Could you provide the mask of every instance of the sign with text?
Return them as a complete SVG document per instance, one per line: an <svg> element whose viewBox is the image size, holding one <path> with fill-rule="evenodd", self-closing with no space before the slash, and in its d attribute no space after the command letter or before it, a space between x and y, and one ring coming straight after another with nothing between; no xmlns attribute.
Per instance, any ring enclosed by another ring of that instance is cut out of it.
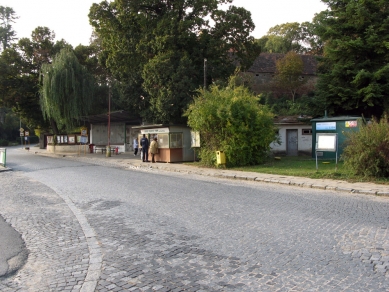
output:
<svg viewBox="0 0 389 292"><path fill-rule="evenodd" d="M163 128L149 129L143 129L141 130L141 134L152 134L165 133L169 133L169 128L165 127L167 128Z"/></svg>
<svg viewBox="0 0 389 292"><path fill-rule="evenodd" d="M346 121L345 123L345 127L348 128L357 127L358 125L357 121Z"/></svg>
<svg viewBox="0 0 389 292"><path fill-rule="evenodd" d="M316 130L336 130L336 122L322 122L320 123L316 123Z"/></svg>

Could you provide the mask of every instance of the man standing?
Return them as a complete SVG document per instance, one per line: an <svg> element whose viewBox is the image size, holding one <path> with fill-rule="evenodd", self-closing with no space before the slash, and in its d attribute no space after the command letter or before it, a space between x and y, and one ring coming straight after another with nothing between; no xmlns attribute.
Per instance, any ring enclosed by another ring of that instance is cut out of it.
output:
<svg viewBox="0 0 389 292"><path fill-rule="evenodd" d="M149 141L144 133L143 136L140 142L140 143L142 150L143 157L142 160L144 162L149 162L148 159L148 155Z"/></svg>
<svg viewBox="0 0 389 292"><path fill-rule="evenodd" d="M135 138L133 141L134 156L136 156L138 152L138 146L139 148L138 143L138 138Z"/></svg>

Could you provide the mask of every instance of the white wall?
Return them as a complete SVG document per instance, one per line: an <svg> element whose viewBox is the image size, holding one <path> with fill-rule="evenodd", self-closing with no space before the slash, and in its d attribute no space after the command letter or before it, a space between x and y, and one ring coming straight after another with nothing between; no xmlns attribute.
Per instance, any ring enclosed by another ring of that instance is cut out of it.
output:
<svg viewBox="0 0 389 292"><path fill-rule="evenodd" d="M90 139L92 144L99 145L107 145L108 143L108 128L106 124L92 124L91 127ZM123 123L111 123L110 128L110 144L123 145L124 145L125 141L125 124Z"/></svg>
<svg viewBox="0 0 389 292"><path fill-rule="evenodd" d="M110 123L110 143L111 147L119 147L119 153L125 152L125 123ZM90 143L96 145L108 145L108 129L107 124L92 124L91 126L90 139Z"/></svg>
<svg viewBox="0 0 389 292"><path fill-rule="evenodd" d="M173 126L169 126L170 132L182 132L183 134L183 161L193 161L194 159L194 151L192 147L191 149L191 130L189 127Z"/></svg>
<svg viewBox="0 0 389 292"><path fill-rule="evenodd" d="M278 125L279 130L279 134L281 142L281 145L280 145L276 143L271 143L270 148L271 146L271 151L274 153L286 154L287 146L286 135L286 131L289 130L297 130L298 132L298 152L301 153L310 154L312 150L312 135L303 135L302 132L303 129L312 129L311 125L304 124L302 125Z"/></svg>

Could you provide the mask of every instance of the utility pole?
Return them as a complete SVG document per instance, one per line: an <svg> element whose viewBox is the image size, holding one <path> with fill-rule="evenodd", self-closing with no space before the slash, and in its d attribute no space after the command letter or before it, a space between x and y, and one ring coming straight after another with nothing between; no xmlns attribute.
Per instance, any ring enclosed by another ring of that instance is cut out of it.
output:
<svg viewBox="0 0 389 292"><path fill-rule="evenodd" d="M206 82L207 74L207 60L208 59L204 58L204 91L206 90L206 86L207 86Z"/></svg>

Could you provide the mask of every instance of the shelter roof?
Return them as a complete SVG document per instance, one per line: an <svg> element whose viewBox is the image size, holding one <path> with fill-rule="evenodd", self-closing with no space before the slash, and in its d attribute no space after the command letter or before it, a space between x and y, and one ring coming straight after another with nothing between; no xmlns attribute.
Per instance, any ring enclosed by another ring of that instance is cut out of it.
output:
<svg viewBox="0 0 389 292"><path fill-rule="evenodd" d="M87 116L81 118L82 121L88 122L91 124L95 124L108 123L108 118L110 115L110 121L111 123L118 122L123 122L128 124L132 124L136 125L141 123L141 119L140 117L136 117L128 112L123 110L119 110L121 111L118 111L110 112L109 116L108 113L104 114L100 114Z"/></svg>
<svg viewBox="0 0 389 292"><path fill-rule="evenodd" d="M309 124L309 123L312 118L311 116L301 115L295 115L293 116L278 116L274 117L274 123L279 125L284 124Z"/></svg>

